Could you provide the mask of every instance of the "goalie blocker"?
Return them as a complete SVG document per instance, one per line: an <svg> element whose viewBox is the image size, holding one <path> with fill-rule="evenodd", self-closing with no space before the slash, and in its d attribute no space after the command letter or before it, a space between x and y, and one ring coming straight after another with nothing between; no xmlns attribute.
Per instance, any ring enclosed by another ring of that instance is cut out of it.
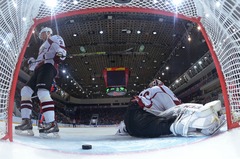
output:
<svg viewBox="0 0 240 159"><path fill-rule="evenodd" d="M128 132L127 133L132 136L139 137L157 137L165 135L169 135L173 134L176 136L188 136L211 135L218 131L221 126L226 122L224 116L219 117L219 112L221 109L221 102L218 100L211 102L204 105L200 104L193 103L189 103L181 104L177 106L171 108L163 112L158 115L154 115L141 109L136 102L130 102L130 103L124 118L124 126L121 125L121 129L119 128L119 132L124 129L124 133Z"/></svg>

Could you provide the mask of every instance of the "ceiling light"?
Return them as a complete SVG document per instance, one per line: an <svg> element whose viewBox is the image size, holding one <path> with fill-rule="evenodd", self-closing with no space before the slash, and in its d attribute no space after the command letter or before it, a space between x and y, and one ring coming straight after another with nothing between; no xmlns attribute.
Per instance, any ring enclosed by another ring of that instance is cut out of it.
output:
<svg viewBox="0 0 240 159"><path fill-rule="evenodd" d="M45 0L46 7L47 6L53 8L56 6L57 6L57 0Z"/></svg>
<svg viewBox="0 0 240 159"><path fill-rule="evenodd" d="M104 34L103 33L102 29L101 31L99 31L100 34Z"/></svg>
<svg viewBox="0 0 240 159"><path fill-rule="evenodd" d="M62 73L66 73L66 70L62 70Z"/></svg>
<svg viewBox="0 0 240 159"><path fill-rule="evenodd" d="M86 53L86 50L84 46L80 46L80 50L82 53Z"/></svg>
<svg viewBox="0 0 240 159"><path fill-rule="evenodd" d="M12 2L14 7L17 8L17 4L14 2Z"/></svg>
<svg viewBox="0 0 240 159"><path fill-rule="evenodd" d="M79 34L76 33L74 33L73 36L75 37Z"/></svg>
<svg viewBox="0 0 240 159"><path fill-rule="evenodd" d="M165 20L163 18L159 18L159 22L163 22Z"/></svg>
<svg viewBox="0 0 240 159"><path fill-rule="evenodd" d="M131 30L127 30L126 33L129 34L131 33Z"/></svg>
<svg viewBox="0 0 240 159"><path fill-rule="evenodd" d="M107 17L108 19L112 19L113 17L109 15Z"/></svg>
<svg viewBox="0 0 240 159"><path fill-rule="evenodd" d="M145 46L144 45L140 45L139 50L139 52L143 52L145 48Z"/></svg>
<svg viewBox="0 0 240 159"><path fill-rule="evenodd" d="M139 30L138 29L137 34L140 34L142 32Z"/></svg>
<svg viewBox="0 0 240 159"><path fill-rule="evenodd" d="M158 33L155 31L153 31L153 34L156 35Z"/></svg>
<svg viewBox="0 0 240 159"><path fill-rule="evenodd" d="M75 0L73 2L74 5L77 5L79 3L77 2L79 1Z"/></svg>
<svg viewBox="0 0 240 159"><path fill-rule="evenodd" d="M180 5L181 2L182 4L182 0L172 0L172 4L176 6Z"/></svg>
<svg viewBox="0 0 240 159"><path fill-rule="evenodd" d="M221 4L218 0L216 3L216 7L220 7L221 5Z"/></svg>

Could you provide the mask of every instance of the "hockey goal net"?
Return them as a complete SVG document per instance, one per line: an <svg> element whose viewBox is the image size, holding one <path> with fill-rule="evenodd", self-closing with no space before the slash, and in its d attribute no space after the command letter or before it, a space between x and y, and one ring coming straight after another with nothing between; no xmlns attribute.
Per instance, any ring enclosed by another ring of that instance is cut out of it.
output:
<svg viewBox="0 0 240 159"><path fill-rule="evenodd" d="M12 121L15 91L17 83L18 76L25 51L33 31L36 26L51 19L53 14L58 18L80 14L88 14L96 12L142 12L152 14L159 14L169 16L174 16L192 21L198 24L201 28L202 33L208 45L218 73L224 99L224 104L226 109L228 129L239 127L240 119L240 43L240 1L236 0L183 0L178 4L174 4L175 0L132 0L128 3L117 3L116 0L74 0L70 1L62 0L57 0L57 6L53 8L48 7L44 0L8 0L0 2L0 52L0 138L12 140ZM125 2L126 0L119 1L117 2Z"/></svg>

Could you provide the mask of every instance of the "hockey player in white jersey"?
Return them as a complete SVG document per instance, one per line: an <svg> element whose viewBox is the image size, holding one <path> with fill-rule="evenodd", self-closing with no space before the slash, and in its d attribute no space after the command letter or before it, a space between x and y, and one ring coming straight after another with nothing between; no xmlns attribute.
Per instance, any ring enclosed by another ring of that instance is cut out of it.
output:
<svg viewBox="0 0 240 159"><path fill-rule="evenodd" d="M34 91L36 91L42 107L41 109L46 121L46 126L39 130L40 135L43 134L55 133L59 132L59 129L56 120L55 122L54 102L50 95L50 91L52 84L53 79L56 77L58 70L58 65L60 61L65 59L66 57L65 43L61 36L57 35L52 35L53 32L51 28L46 27L41 30L38 37L44 41L39 50L38 56L36 60L34 58L30 58L28 62L29 66L29 69L33 71L33 73L30 79L27 83L21 90L21 111L22 123L14 128L17 134L34 135L32 131L32 125L30 117L33 107L31 98Z"/></svg>
<svg viewBox="0 0 240 159"><path fill-rule="evenodd" d="M218 112L221 108L221 101L215 101L204 105L200 104L190 103L181 104L180 100L175 96L173 92L160 81L155 79L154 81L149 84L150 88L144 90L130 102L126 113L124 119L119 126L117 134L123 135L128 134L132 136L141 137L158 137L164 135L171 135L171 134L183 136L187 136L199 134L204 135L210 135L218 130L222 123L223 119L218 116Z"/></svg>
<svg viewBox="0 0 240 159"><path fill-rule="evenodd" d="M140 130L138 126L136 125L141 124L139 125L143 125L147 124L148 120L160 120L159 123L164 122L162 121L167 122L167 120L163 119L158 119L158 115L166 110L175 106L181 104L181 100L177 98L173 92L166 86L165 86L163 82L157 79L155 79L149 84L149 88L146 89L141 92L138 96L134 96L130 103L126 113L125 114L124 121L120 122L119 128L117 134L123 135L127 133L127 135L128 133L133 136L150 137L154 137L159 136L160 131L164 130L158 126L154 126L159 124L155 123L150 124L153 129L154 127L154 130L150 130L144 129L144 131ZM166 132L161 132L161 134L168 134L170 133L170 129L166 130L165 128ZM138 124L134 123L139 119L140 120ZM173 122L174 118L170 120L169 122ZM129 130L127 132L126 128L126 124ZM140 133L136 132L134 132L138 130L141 131ZM157 129L159 130L155 130L155 128ZM136 119L135 117L136 114ZM146 121L144 120L147 119ZM136 128L134 127L137 126ZM132 131L130 130L133 129Z"/></svg>
<svg viewBox="0 0 240 159"><path fill-rule="evenodd" d="M134 97L135 99L132 101L136 101L138 104L142 109L155 115L157 115L162 112L174 106L181 104L181 100L177 98L173 92L159 80L158 79L154 79L149 85L150 88L143 90L139 95Z"/></svg>

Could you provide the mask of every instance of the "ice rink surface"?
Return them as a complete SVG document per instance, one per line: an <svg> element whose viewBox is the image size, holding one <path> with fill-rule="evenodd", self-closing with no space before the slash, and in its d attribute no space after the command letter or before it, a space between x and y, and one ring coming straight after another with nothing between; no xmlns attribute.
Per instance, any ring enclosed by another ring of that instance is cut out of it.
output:
<svg viewBox="0 0 240 159"><path fill-rule="evenodd" d="M35 136L31 137L20 136L13 134L13 142L5 141L0 141L0 158L3 159L75 159L213 159L240 159L240 127L226 132L226 125L216 135L209 137L164 137L148 139L131 137L132 136L121 136L115 135L118 127L98 127L76 128L64 128L60 127L60 131L59 133L61 137L58 139L46 139L40 138L36 126L34 129ZM88 150L82 150L82 144L88 144L92 145L92 149Z"/></svg>

